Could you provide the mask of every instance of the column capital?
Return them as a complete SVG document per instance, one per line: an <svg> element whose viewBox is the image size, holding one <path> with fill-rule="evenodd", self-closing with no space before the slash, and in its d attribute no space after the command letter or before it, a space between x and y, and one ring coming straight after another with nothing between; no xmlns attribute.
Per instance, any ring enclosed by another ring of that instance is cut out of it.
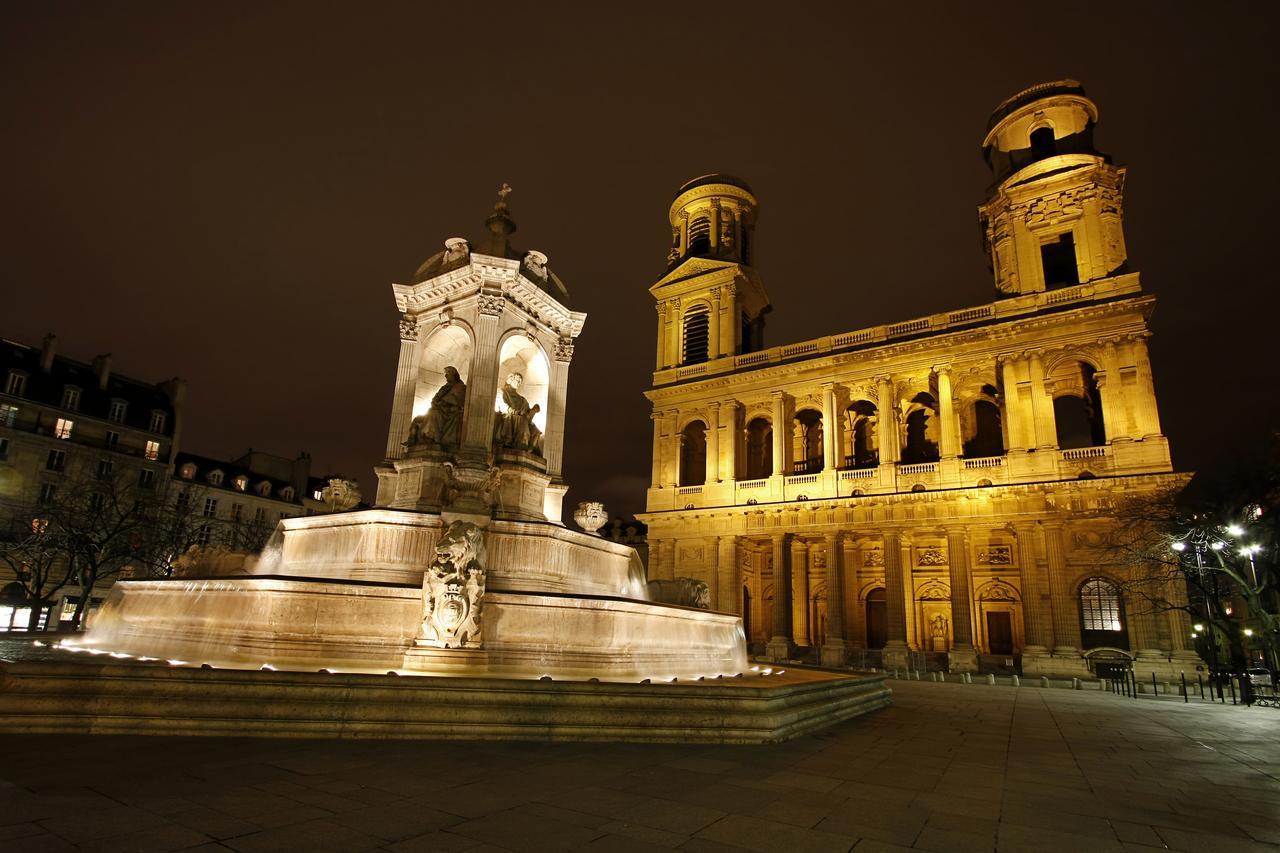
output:
<svg viewBox="0 0 1280 853"><path fill-rule="evenodd" d="M709 409L714 411L718 411L722 405L722 401L713 400L706 403Z"/></svg>
<svg viewBox="0 0 1280 853"><path fill-rule="evenodd" d="M402 341L417 341L419 336L420 324L418 317L406 314L401 316L399 323L399 333Z"/></svg>
<svg viewBox="0 0 1280 853"><path fill-rule="evenodd" d="M940 376L949 374L952 369L952 365L949 363L943 363L932 366L932 369L934 373Z"/></svg>
<svg viewBox="0 0 1280 853"><path fill-rule="evenodd" d="M822 535L824 540L828 546L837 547L842 544L842 541L845 535L842 531L824 531Z"/></svg>
<svg viewBox="0 0 1280 853"><path fill-rule="evenodd" d="M478 310L481 315L497 317L501 314L505 306L505 296L500 293L481 293L477 298Z"/></svg>
<svg viewBox="0 0 1280 853"><path fill-rule="evenodd" d="M786 394L783 390L775 389L770 392L770 398L776 401L785 398Z"/></svg>
<svg viewBox="0 0 1280 853"><path fill-rule="evenodd" d="M834 393L837 386L837 383L833 381L824 381L820 383L820 385L824 392L829 392Z"/></svg>
<svg viewBox="0 0 1280 853"><path fill-rule="evenodd" d="M780 532L770 534L771 542L776 546L785 544L787 539L791 536L791 534Z"/></svg>
<svg viewBox="0 0 1280 853"><path fill-rule="evenodd" d="M557 339L554 349L553 356L556 361L566 363L571 362L574 352L574 343L572 337L562 336Z"/></svg>

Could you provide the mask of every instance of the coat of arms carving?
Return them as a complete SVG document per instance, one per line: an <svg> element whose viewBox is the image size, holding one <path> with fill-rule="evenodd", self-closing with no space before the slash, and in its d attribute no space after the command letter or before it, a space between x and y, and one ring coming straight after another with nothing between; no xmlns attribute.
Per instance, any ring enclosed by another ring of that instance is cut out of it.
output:
<svg viewBox="0 0 1280 853"><path fill-rule="evenodd" d="M484 530L469 522L455 521L448 526L435 547L435 558L424 574L423 587L423 619L417 645L441 648L481 648L481 619L482 601L485 589L485 555Z"/></svg>

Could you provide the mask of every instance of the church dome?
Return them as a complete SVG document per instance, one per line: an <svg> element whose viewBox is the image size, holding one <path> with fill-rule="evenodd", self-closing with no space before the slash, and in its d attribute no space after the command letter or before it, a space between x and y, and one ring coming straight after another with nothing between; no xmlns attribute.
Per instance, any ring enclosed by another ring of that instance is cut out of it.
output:
<svg viewBox="0 0 1280 853"><path fill-rule="evenodd" d="M693 179L683 184L676 193L677 197L690 190L709 185L727 185L739 188L749 193L753 193L750 187L743 179L724 173L711 173Z"/></svg>

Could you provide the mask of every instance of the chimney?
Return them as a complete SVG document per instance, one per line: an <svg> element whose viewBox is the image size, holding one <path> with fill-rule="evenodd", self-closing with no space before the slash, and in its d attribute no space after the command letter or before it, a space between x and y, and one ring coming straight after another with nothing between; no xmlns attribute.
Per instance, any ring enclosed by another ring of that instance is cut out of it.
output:
<svg viewBox="0 0 1280 853"><path fill-rule="evenodd" d="M51 371L56 351L56 337L52 332L44 336L40 362L41 369L46 373Z"/></svg>
<svg viewBox="0 0 1280 853"><path fill-rule="evenodd" d="M110 377L111 361L111 353L96 356L91 365L97 374L99 383L99 388L105 391Z"/></svg>

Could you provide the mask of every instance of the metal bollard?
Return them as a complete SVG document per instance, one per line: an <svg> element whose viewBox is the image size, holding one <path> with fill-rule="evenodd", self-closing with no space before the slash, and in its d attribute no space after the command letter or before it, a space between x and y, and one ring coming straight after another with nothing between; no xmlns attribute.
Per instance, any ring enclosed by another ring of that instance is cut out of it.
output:
<svg viewBox="0 0 1280 853"><path fill-rule="evenodd" d="M1020 678L1016 673L1011 676L1011 682L1013 687L1020 687Z"/></svg>
<svg viewBox="0 0 1280 853"><path fill-rule="evenodd" d="M996 684L995 674L987 674L987 684L993 686Z"/></svg>
<svg viewBox="0 0 1280 853"><path fill-rule="evenodd" d="M1040 686L1043 688L1049 688L1049 680L1047 676L1041 676L1040 681Z"/></svg>
<svg viewBox="0 0 1280 853"><path fill-rule="evenodd" d="M1189 700L1185 672L1180 672L1181 688L1182 695L1184 699L1184 704L1189 702Z"/></svg>

